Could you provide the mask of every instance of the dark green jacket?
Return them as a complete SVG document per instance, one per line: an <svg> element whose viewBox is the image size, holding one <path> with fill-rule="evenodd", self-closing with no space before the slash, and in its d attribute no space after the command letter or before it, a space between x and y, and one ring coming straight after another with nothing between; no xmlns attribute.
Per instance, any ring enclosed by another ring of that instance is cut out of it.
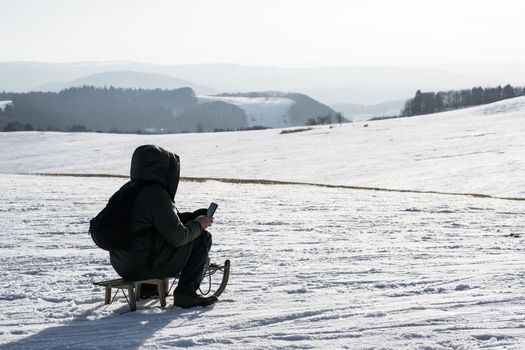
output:
<svg viewBox="0 0 525 350"><path fill-rule="evenodd" d="M173 277L180 273L188 258L191 251L191 242L201 235L202 229L198 222L193 221L183 224L174 210L174 198L178 186L180 174L180 165L178 156L157 146L145 145L136 149L133 155L131 165L131 181L146 181L152 184L145 187L139 192L132 208L130 221L133 238L130 246L125 250L110 252L110 260L117 273L123 277L134 279L142 279L166 277Z"/></svg>

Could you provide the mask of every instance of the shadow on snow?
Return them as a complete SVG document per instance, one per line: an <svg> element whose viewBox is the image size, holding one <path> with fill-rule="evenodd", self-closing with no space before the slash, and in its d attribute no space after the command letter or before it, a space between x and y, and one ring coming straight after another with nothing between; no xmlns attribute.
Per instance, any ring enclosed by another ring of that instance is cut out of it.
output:
<svg viewBox="0 0 525 350"><path fill-rule="evenodd" d="M96 317L95 311L106 308L105 304L80 314L67 323L45 329L33 335L0 346L0 350L15 349L62 349L66 348L83 349L114 349L118 348L135 349L140 347L147 343L151 336L173 322L175 332L178 327L199 317L205 312L210 311L213 307L186 310L173 307L167 307L154 313L146 313L142 311L158 307L158 301L149 306L141 303L137 312L129 312L129 306L125 305L114 310L112 314L102 318L90 319L90 315ZM174 342L180 341L185 342L181 339L176 339L177 334L173 334Z"/></svg>

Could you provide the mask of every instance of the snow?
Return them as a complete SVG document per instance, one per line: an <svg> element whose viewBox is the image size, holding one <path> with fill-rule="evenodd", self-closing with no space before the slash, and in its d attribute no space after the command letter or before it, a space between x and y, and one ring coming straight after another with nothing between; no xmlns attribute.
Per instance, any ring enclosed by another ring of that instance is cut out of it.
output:
<svg viewBox="0 0 525 350"><path fill-rule="evenodd" d="M157 143L181 154L183 176L265 179L429 191L476 193L524 198L525 99L519 98L491 105L430 116L349 125L317 128L299 133L280 134L280 130L158 136L22 132L0 134L0 267L0 349L64 348L97 349L133 348L148 349L171 349L177 347L203 349L523 349L525 345L525 206L523 201L426 193L374 191L320 186L182 181L176 203L181 210L205 207L212 201L219 203L213 233L212 261L232 260L231 280L219 303L209 308L184 310L171 305L161 310L158 301L140 301L138 311L131 313L122 297L106 307L103 303L103 290L90 282L117 277L108 262L107 253L96 248L86 233L89 220L102 208L110 195L126 180L122 178L20 175L16 173L49 172L79 174L96 173L127 174L132 150L143 143Z"/></svg>
<svg viewBox="0 0 525 350"><path fill-rule="evenodd" d="M296 102L291 99L278 97L253 97L209 96L199 96L199 102L204 103L212 101L221 101L235 105L239 107L245 111L248 121L248 126L267 126L277 128L282 128L290 125L288 110Z"/></svg>
<svg viewBox="0 0 525 350"><path fill-rule="evenodd" d="M49 172L54 173L103 173L127 175L132 151L141 144L158 144L179 154L182 162L182 176L248 179L261 179L409 190L472 193L509 197L525 197L525 155L525 96L484 106L428 116L338 125L317 127L309 131L285 134L276 129L247 132L160 135L121 135L86 133L58 133L40 132L0 133L0 172L11 173Z"/></svg>
<svg viewBox="0 0 525 350"><path fill-rule="evenodd" d="M161 311L158 301L139 302L139 311L130 314L123 298L108 306L103 305L103 289L91 285L92 281L114 277L106 253L95 248L86 233L87 222L104 204L111 192L123 183L124 179L0 175L0 189L4 199L0 204L2 224L0 253L3 286L0 290L0 349L47 348L122 348L169 349L175 347L190 347L200 349L341 348L425 348L432 349L453 348L476 349L484 347L518 349L525 339L525 307L524 238L510 235L523 233L525 208L522 202L426 194L386 193L320 188L313 192L306 186L278 186L183 182L178 197L179 209L204 207L211 199L220 203L213 230L215 244L212 250L213 261L232 260L231 281L219 304L207 309L185 310L170 306Z"/></svg>
<svg viewBox="0 0 525 350"><path fill-rule="evenodd" d="M7 105L8 105L12 104L12 101L8 100L4 101L0 101L0 110L2 110L3 111Z"/></svg>

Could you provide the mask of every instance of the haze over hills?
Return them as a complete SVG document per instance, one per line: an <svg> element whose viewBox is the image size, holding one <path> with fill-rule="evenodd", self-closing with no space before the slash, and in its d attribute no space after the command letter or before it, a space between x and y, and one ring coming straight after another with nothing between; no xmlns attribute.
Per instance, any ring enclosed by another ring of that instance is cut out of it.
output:
<svg viewBox="0 0 525 350"><path fill-rule="evenodd" d="M105 71L107 72L96 73L70 81L45 84L31 89L37 91L48 91L57 92L66 88L86 86L103 87L137 88L148 89L166 89L171 90L185 87L189 87L198 94L215 94L220 91L207 86L195 84L191 82L166 75L158 73L147 73L132 71Z"/></svg>
<svg viewBox="0 0 525 350"><path fill-rule="evenodd" d="M294 91L306 94L326 104L349 103L371 105L410 97L417 89L426 90L439 90L456 89L481 85L495 85L508 83L521 85L525 79L525 69L505 70L481 66L476 70L471 67L468 71L456 66L451 69L407 67L373 66L356 66L317 68L287 68L256 66L245 66L233 64L158 65L135 62L88 62L66 63L16 62L0 62L0 90L16 92L30 91L46 84L68 82L98 73L113 71L130 71L163 74L199 85L210 87L221 92L276 91Z"/></svg>

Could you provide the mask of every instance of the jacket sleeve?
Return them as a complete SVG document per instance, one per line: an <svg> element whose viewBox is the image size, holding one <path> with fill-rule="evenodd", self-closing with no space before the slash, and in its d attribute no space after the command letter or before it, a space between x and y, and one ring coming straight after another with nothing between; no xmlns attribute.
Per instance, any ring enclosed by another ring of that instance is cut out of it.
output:
<svg viewBox="0 0 525 350"><path fill-rule="evenodd" d="M196 238L201 234L202 229L199 223L195 221L190 221L185 224L181 222L178 216L175 212L170 198L167 192L159 186L151 186L152 193L150 197L151 213L154 225L156 229L168 243L170 245L174 247L180 247L190 242Z"/></svg>
<svg viewBox="0 0 525 350"><path fill-rule="evenodd" d="M203 215L207 215L207 209L205 208L201 208L203 209L199 209L193 212L183 212L178 214L178 215L180 219L184 224L192 220L193 220L199 216Z"/></svg>
<svg viewBox="0 0 525 350"><path fill-rule="evenodd" d="M183 224L188 222L192 220L193 218L193 213L189 212L183 212L178 214L180 220Z"/></svg>

